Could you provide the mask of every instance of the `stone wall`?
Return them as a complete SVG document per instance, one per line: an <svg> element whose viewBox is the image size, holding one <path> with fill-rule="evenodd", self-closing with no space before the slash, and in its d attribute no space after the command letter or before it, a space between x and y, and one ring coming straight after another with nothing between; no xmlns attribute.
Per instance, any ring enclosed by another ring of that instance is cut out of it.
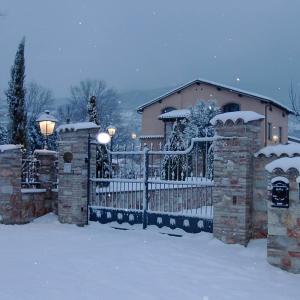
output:
<svg viewBox="0 0 300 300"><path fill-rule="evenodd" d="M21 177L22 159L22 155L21 150L16 147L15 149L6 150L0 151L0 222L6 224L17 224L24 223L22 219L22 210L21 187Z"/></svg>
<svg viewBox="0 0 300 300"><path fill-rule="evenodd" d="M213 193L214 217L214 236L226 243L238 243L246 246L251 236L251 224L252 226L251 212L253 193L253 177L254 167L253 165L254 155L260 148L259 136L260 132L260 121L253 121L246 123L240 122L233 124L233 122L228 122L224 124L216 124L216 135L226 138L215 140L214 151L215 155L214 164L214 177L215 187Z"/></svg>
<svg viewBox="0 0 300 300"><path fill-rule="evenodd" d="M50 183L51 178L55 176L55 167L54 163L55 159L55 153L48 153L46 159L43 158L45 154L43 152L43 157L39 156L37 157L40 161L39 177L40 185L40 189L21 188L22 156L20 147L10 145L8 150L0 151L0 222L4 224L21 224L29 222L38 217L55 210L55 204L57 201L57 192L52 190L52 183Z"/></svg>
<svg viewBox="0 0 300 300"><path fill-rule="evenodd" d="M294 273L300 273L300 210L299 189L299 185L296 180L300 173L294 169L289 170L291 171L285 172L278 170L270 175L270 179L279 176L283 176L289 180L289 208L284 208L272 207L271 194L269 194L268 203L268 232L267 255L268 262L273 265Z"/></svg>
<svg viewBox="0 0 300 300"><path fill-rule="evenodd" d="M266 169L265 171L265 166L272 161L277 158L273 156L271 157L260 156L254 158L254 170L253 195L252 212L251 210L252 218L252 238L256 239L259 238L266 238L268 230L267 225L268 221L267 216L267 197L268 179L268 175Z"/></svg>

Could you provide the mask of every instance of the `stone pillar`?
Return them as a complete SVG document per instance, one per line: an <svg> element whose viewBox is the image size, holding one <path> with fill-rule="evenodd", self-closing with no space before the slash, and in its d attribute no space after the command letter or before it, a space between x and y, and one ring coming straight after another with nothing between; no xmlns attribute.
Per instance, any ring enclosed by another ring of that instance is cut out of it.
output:
<svg viewBox="0 0 300 300"><path fill-rule="evenodd" d="M51 202L50 205L55 213L57 213L57 194L56 189L58 177L56 163L55 163L58 157L58 153L56 151L45 150L35 150L34 155L39 162L38 174L39 172L38 180L40 183L39 189L46 189L45 198L45 202Z"/></svg>
<svg viewBox="0 0 300 300"><path fill-rule="evenodd" d="M251 209L253 194L253 165L254 153L259 150L261 144L260 133L260 123L263 116L261 116L256 120L250 121L246 123L241 120L235 123L228 121L224 123L218 121L215 125L217 136L225 137L216 141L214 147L214 181L215 185L213 193L214 216L213 221L213 233L215 237L226 243L234 244L236 243L246 246L251 236Z"/></svg>
<svg viewBox="0 0 300 300"><path fill-rule="evenodd" d="M22 209L21 192L21 181L22 159L22 154L19 146L15 145L4 145L0 147L0 223L9 224L18 224L22 223L22 218L21 213Z"/></svg>
<svg viewBox="0 0 300 300"><path fill-rule="evenodd" d="M94 138L100 127L93 123L87 122L84 123L67 124L59 127L58 130L60 136L59 147L59 181L58 204L58 216L60 222L81 225L87 224L87 176L88 140L88 136L90 133L92 138ZM91 176L95 176L96 168L96 146L91 146Z"/></svg>
<svg viewBox="0 0 300 300"><path fill-rule="evenodd" d="M275 166L278 161L284 160L283 167L287 166L286 162L291 161L290 166L294 166L286 171L281 170L274 167L270 174L269 179L270 189L272 186L271 180L274 185L277 180L282 181L280 180L286 181L289 189L288 191L289 205L288 207L276 207L272 201L272 189L269 190L268 205L268 227L267 258L269 263L287 271L300 274L300 209L299 186L299 170L295 169L296 167L300 165L300 158L281 158L267 165L267 169L271 165ZM293 163L293 159L298 159L298 162Z"/></svg>

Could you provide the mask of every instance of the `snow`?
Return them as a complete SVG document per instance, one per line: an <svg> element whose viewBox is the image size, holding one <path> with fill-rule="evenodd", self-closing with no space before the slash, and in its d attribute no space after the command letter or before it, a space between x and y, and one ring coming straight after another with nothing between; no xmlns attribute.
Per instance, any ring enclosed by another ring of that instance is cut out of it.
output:
<svg viewBox="0 0 300 300"><path fill-rule="evenodd" d="M72 123L60 125L57 129L58 132L73 131L81 130L83 129L87 129L100 128L100 126L92 122L80 122L76 123Z"/></svg>
<svg viewBox="0 0 300 300"><path fill-rule="evenodd" d="M141 225L129 228L133 230L116 230L107 225L92 222L88 227L81 228L74 225L60 224L52 213L26 225L14 226L0 225L0 239L1 249L0 264L2 271L0 277L1 284L0 299L7 300L30 300L35 299L52 300L56 299L73 300L91 299L158 300L170 299L175 300L235 300L269 299L276 300L299 300L299 289L300 275L291 274L269 265L266 260L266 240L251 241L247 248L237 245L226 245L206 233L196 234L186 234L178 230L174 231L151 227L144 231ZM181 237L168 236L169 232L184 235ZM121 227L117 223L112 226Z"/></svg>
<svg viewBox="0 0 300 300"><path fill-rule="evenodd" d="M159 138L164 138L164 136L162 135L143 135L138 138L142 139L146 139Z"/></svg>
<svg viewBox="0 0 300 300"><path fill-rule="evenodd" d="M6 144L4 145L0 145L0 152L4 152L6 151L20 149L22 148L22 145Z"/></svg>
<svg viewBox="0 0 300 300"><path fill-rule="evenodd" d="M36 122L47 121L51 121L57 123L58 121L55 117L51 115L49 111L48 111L41 113L37 119L36 118Z"/></svg>
<svg viewBox="0 0 300 300"><path fill-rule="evenodd" d="M193 177L192 179L184 181L160 180L161 179L150 178L148 179L149 185L149 190L161 190L176 189L180 189L202 187L211 187L215 184L212 181L206 178L200 177ZM109 186L101 188L97 188L97 193L108 193L125 191L130 192L139 191L143 191L144 183L143 179L139 180L140 179L131 179L115 178L104 180L110 182ZM103 179L98 180L96 179L91 179L95 182L103 182Z"/></svg>
<svg viewBox="0 0 300 300"><path fill-rule="evenodd" d="M45 149L38 149L34 151L34 154L50 155L56 155L59 154L55 151L53 151Z"/></svg>
<svg viewBox="0 0 300 300"><path fill-rule="evenodd" d="M28 188L23 188L22 190L21 188L21 193L44 193L48 190L44 189Z"/></svg>
<svg viewBox="0 0 300 300"><path fill-rule="evenodd" d="M295 157L291 158L289 157L286 157L282 158L275 160L272 162L266 165L265 168L267 171L271 173L272 172L276 169L280 169L285 172L286 172L290 169L296 169L300 174L300 157Z"/></svg>
<svg viewBox="0 0 300 300"><path fill-rule="evenodd" d="M190 109L180 109L176 110L173 110L169 112L164 113L159 116L159 119L172 119L181 118L185 118L189 117L191 113Z"/></svg>
<svg viewBox="0 0 300 300"><path fill-rule="evenodd" d="M268 157L275 155L278 157L279 157L282 155L286 155L290 157L292 157L296 155L300 155L300 144L295 143L291 143L289 144L284 144L286 145L281 144L272 146L268 146L263 148L256 153L255 156L257 157L261 155Z"/></svg>
<svg viewBox="0 0 300 300"><path fill-rule="evenodd" d="M264 119L264 116L255 112L251 111L234 111L236 112L231 112L219 114L212 118L210 122L211 122L212 125L216 125L218 121L222 122L224 124L229 120L233 121L235 123L239 120L241 120L245 122L243 123L247 123L251 121L259 120Z"/></svg>
<svg viewBox="0 0 300 300"><path fill-rule="evenodd" d="M278 177L274 177L271 181L271 183L274 183L278 181L281 181L288 184L289 182L290 181L286 178L281 176L276 176Z"/></svg>

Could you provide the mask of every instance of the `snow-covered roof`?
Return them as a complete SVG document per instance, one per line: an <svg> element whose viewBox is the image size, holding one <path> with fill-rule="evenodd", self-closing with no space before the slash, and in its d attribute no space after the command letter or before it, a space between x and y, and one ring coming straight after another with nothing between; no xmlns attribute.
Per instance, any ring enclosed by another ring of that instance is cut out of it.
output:
<svg viewBox="0 0 300 300"><path fill-rule="evenodd" d="M286 172L291 169L296 169L300 174L300 157L291 157L293 158L287 157L283 157L285 158L280 158L266 165L265 168L267 171L271 173L272 172L276 169L279 169L283 171L284 172Z"/></svg>
<svg viewBox="0 0 300 300"><path fill-rule="evenodd" d="M52 115L51 115L49 111L44 111L46 112L41 113L37 119L36 121L38 122L43 121L51 121L56 123L59 121Z"/></svg>
<svg viewBox="0 0 300 300"><path fill-rule="evenodd" d="M3 152L11 150L21 149L22 147L22 145L7 144L5 145L0 145L0 152Z"/></svg>
<svg viewBox="0 0 300 300"><path fill-rule="evenodd" d="M60 125L57 129L58 132L75 131L85 129L99 128L100 126L92 122L80 122L76 123L71 123Z"/></svg>
<svg viewBox="0 0 300 300"><path fill-rule="evenodd" d="M191 113L190 109L176 109L178 110L173 110L169 112L164 113L159 116L159 119L172 119L185 118L189 117Z"/></svg>
<svg viewBox="0 0 300 300"><path fill-rule="evenodd" d="M295 143L291 143L289 144L284 144L286 145L281 144L272 146L268 146L263 148L256 153L255 156L257 157L261 155L268 157L274 155L278 157L279 157L282 155L286 155L290 157L292 157L296 155L300 155L300 144Z"/></svg>
<svg viewBox="0 0 300 300"><path fill-rule="evenodd" d="M300 138L299 137L289 136L288 135L288 139L289 143L293 143L300 144Z"/></svg>
<svg viewBox="0 0 300 300"><path fill-rule="evenodd" d="M160 101L165 98L182 90L194 84L200 84L202 83L210 85L238 94L247 96L256 99L254 100L262 101L268 103L270 103L282 109L291 114L295 113L288 107L282 104L276 100L272 98L262 95L233 87L228 85L222 84L212 81L200 78L198 78L176 88L150 101L138 107L137 110L140 113L147 107L155 103Z"/></svg>
<svg viewBox="0 0 300 300"><path fill-rule="evenodd" d="M138 138L143 139L153 139L158 138L156 139L160 138L160 139L165 137L162 135L142 135Z"/></svg>
<svg viewBox="0 0 300 300"><path fill-rule="evenodd" d="M212 125L216 125L218 123L216 122L221 122L224 124L229 120L233 121L235 123L240 120L241 120L245 123L252 121L264 119L264 116L252 111L237 111L235 112L231 112L219 114L212 118L210 122Z"/></svg>

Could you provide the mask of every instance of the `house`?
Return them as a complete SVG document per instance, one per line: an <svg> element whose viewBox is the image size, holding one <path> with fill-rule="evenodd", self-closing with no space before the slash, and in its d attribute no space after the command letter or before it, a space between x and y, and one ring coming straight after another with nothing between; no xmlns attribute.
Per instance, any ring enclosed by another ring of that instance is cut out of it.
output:
<svg viewBox="0 0 300 300"><path fill-rule="evenodd" d="M189 109L199 101L203 101L212 100L216 102L223 112L242 111L253 111L265 116L265 120L261 124L261 146L265 146L269 144L282 143L284 144L288 142L288 115L294 112L274 99L207 80L201 79L196 79L173 90L157 98L142 105L137 109L138 113L142 114L142 126L140 139L141 143L152 144L156 147L159 143L164 143L172 128L172 125L175 120L188 117L189 113Z"/></svg>

